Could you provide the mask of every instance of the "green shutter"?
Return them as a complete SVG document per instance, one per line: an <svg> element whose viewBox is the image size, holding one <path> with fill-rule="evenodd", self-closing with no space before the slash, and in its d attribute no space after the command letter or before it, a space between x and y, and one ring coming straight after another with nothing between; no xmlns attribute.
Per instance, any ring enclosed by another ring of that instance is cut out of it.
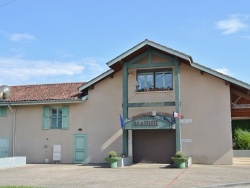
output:
<svg viewBox="0 0 250 188"><path fill-rule="evenodd" d="M43 129L46 130L50 129L50 107L46 106L43 108Z"/></svg>
<svg viewBox="0 0 250 188"><path fill-rule="evenodd" d="M7 115L7 106L0 106L0 117L6 117Z"/></svg>
<svg viewBox="0 0 250 188"><path fill-rule="evenodd" d="M69 129L69 106L63 106L62 109L62 129Z"/></svg>

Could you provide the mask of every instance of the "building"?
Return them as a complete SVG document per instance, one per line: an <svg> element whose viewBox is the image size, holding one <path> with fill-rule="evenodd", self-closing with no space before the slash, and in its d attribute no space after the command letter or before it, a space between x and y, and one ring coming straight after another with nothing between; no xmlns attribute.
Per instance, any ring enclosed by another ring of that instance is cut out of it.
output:
<svg viewBox="0 0 250 188"><path fill-rule="evenodd" d="M212 164L232 164L232 136L231 125L232 119L249 119L250 115L249 106L250 97L249 93L250 85L208 68L194 62L191 56L169 48L148 40L145 40L107 63L110 69L87 83L73 83L21 86L12 86L12 95L6 100L0 102L0 157L9 156L27 156L27 163L44 163L46 158L53 163L53 145L61 145L59 161L63 163L105 163L104 159L110 150L115 150L119 154L125 154L132 157L134 162L159 163L171 163L171 158L176 151L183 150L187 156L192 156L193 163ZM174 112L177 117L172 117Z"/></svg>

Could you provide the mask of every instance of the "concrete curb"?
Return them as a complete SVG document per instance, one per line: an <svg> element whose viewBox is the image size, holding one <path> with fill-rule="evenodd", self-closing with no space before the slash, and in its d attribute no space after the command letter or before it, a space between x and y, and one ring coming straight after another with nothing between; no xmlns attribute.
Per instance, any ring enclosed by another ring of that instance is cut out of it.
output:
<svg viewBox="0 0 250 188"><path fill-rule="evenodd" d="M250 182L240 182L242 183L237 183L223 184L212 185L208 186L194 187L192 188L210 188L219 187L217 188L224 187L230 187L243 186L250 185Z"/></svg>

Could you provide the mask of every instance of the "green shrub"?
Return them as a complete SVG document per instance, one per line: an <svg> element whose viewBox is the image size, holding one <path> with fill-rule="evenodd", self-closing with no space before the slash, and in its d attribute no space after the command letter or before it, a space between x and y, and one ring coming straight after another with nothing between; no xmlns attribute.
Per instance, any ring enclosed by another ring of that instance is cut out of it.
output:
<svg viewBox="0 0 250 188"><path fill-rule="evenodd" d="M178 158L183 158L184 157L184 153L180 151L176 152L176 153L175 157Z"/></svg>
<svg viewBox="0 0 250 188"><path fill-rule="evenodd" d="M116 157L117 155L118 154L114 151L110 151L108 154L108 158Z"/></svg>
<svg viewBox="0 0 250 188"><path fill-rule="evenodd" d="M250 150L250 132L246 130L243 130L239 128L237 128L236 130L235 128L234 137L235 145L235 149L244 150Z"/></svg>

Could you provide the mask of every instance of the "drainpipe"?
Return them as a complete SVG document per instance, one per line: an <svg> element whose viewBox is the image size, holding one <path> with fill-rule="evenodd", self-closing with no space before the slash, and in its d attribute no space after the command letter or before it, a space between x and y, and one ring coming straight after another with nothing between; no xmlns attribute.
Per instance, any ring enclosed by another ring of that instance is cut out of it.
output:
<svg viewBox="0 0 250 188"><path fill-rule="evenodd" d="M13 115L13 119L12 134L12 152L14 158L15 155L15 149L16 135L16 114L12 109L10 105L8 103L8 106Z"/></svg>

